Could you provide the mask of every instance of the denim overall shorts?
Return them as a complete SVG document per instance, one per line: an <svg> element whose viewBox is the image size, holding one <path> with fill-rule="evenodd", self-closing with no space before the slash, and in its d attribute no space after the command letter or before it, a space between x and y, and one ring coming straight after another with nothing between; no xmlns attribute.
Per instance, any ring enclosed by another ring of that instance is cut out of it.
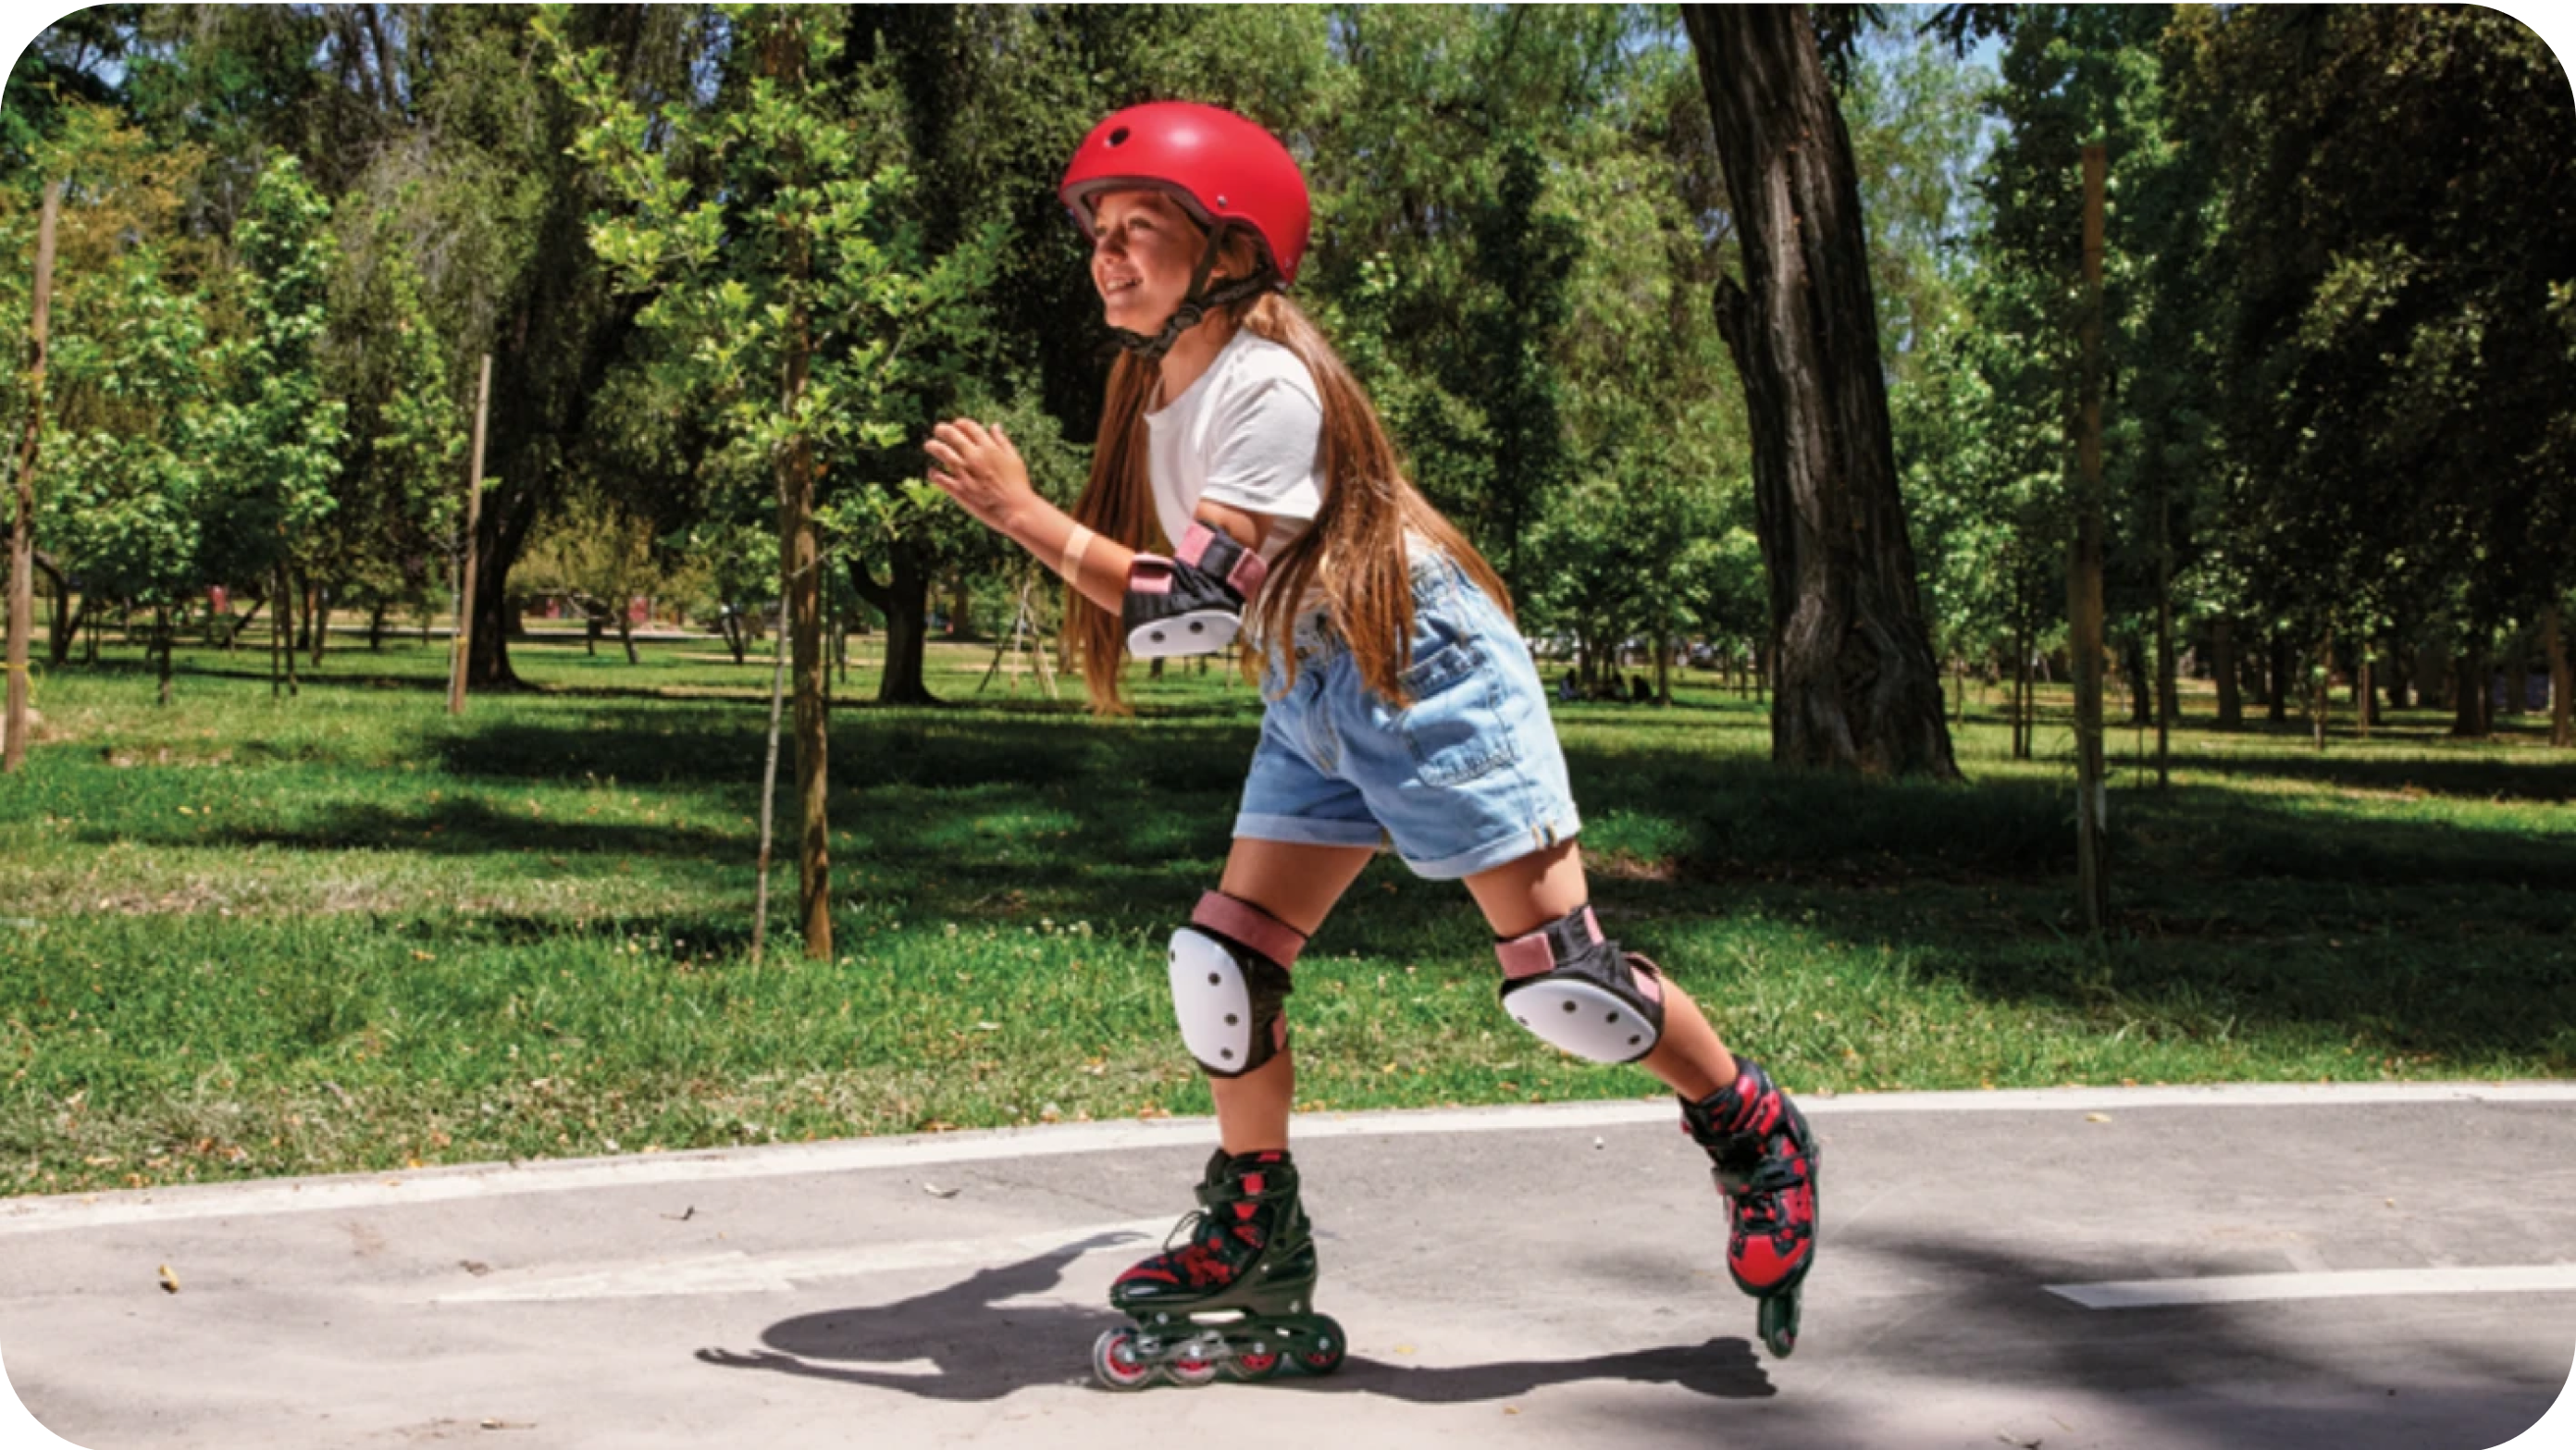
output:
<svg viewBox="0 0 2576 1450"><path fill-rule="evenodd" d="M1413 703L1400 710L1366 687L1350 648L1331 632L1320 609L1302 617L1291 640L1269 643L1262 685L1266 711L1233 835L1299 844L1392 848L1416 874L1431 880L1469 877L1573 837L1581 827L1534 656L1504 611L1443 552L1417 550L1410 571L1414 617L1404 683ZM1286 682L1284 651L1294 650L1299 668L1294 684Z"/></svg>

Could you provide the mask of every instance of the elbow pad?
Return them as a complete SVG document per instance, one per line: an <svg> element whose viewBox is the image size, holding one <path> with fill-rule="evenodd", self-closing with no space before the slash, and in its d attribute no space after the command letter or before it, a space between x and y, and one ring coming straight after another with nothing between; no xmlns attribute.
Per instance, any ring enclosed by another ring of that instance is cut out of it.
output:
<svg viewBox="0 0 2576 1450"><path fill-rule="evenodd" d="M1240 631L1243 612L1259 591L1266 576L1266 566L1258 554L1204 524L1193 524L1171 558L1139 553L1131 566L1122 611L1130 655L1145 659L1214 653L1229 646Z"/></svg>

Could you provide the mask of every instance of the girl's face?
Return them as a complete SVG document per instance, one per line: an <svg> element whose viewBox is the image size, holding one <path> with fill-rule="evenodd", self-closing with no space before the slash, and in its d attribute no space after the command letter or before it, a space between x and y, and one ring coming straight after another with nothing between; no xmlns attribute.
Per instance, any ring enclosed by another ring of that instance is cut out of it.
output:
<svg viewBox="0 0 2576 1450"><path fill-rule="evenodd" d="M1091 261L1092 279L1103 300L1105 320L1111 327L1139 333L1155 333L1168 321L1188 293L1190 280L1205 244L1203 234L1173 200L1157 190L1110 191L1100 198L1093 212L1095 241Z"/></svg>

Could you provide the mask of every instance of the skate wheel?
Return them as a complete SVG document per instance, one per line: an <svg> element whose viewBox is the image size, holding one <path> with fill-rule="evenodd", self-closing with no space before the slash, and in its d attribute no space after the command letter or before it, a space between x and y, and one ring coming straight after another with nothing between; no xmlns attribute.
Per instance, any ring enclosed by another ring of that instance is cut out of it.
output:
<svg viewBox="0 0 2576 1450"><path fill-rule="evenodd" d="M1103 1332L1093 1346L1092 1359L1095 1376L1104 1387L1115 1390L1131 1391L1143 1388L1153 1378L1153 1369L1136 1353L1134 1332L1129 1328L1115 1328Z"/></svg>
<svg viewBox="0 0 2576 1450"><path fill-rule="evenodd" d="M1310 1346L1299 1354L1299 1362L1308 1373L1319 1375L1330 1374L1341 1366L1345 1351L1344 1339L1338 1322L1323 1320L1316 1330Z"/></svg>
<svg viewBox="0 0 2576 1450"><path fill-rule="evenodd" d="M1164 1372L1174 1383L1191 1387L1204 1386L1217 1378L1219 1371L1218 1361L1188 1356L1174 1358L1165 1367Z"/></svg>
<svg viewBox="0 0 2576 1450"><path fill-rule="evenodd" d="M1800 1292L1794 1290L1763 1299L1760 1304L1758 1319L1759 1332L1766 1346L1775 1357L1786 1359L1793 1353L1797 1340L1800 1315Z"/></svg>
<svg viewBox="0 0 2576 1450"><path fill-rule="evenodd" d="M1228 1364L1227 1369L1236 1379L1246 1382L1256 1382L1267 1379L1277 1372L1283 1357L1275 1352L1245 1352L1234 1357Z"/></svg>

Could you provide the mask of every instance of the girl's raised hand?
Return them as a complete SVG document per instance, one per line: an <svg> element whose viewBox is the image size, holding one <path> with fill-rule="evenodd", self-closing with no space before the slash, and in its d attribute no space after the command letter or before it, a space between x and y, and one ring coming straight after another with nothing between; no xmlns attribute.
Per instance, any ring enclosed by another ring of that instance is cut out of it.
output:
<svg viewBox="0 0 2576 1450"><path fill-rule="evenodd" d="M1024 462L999 424L989 429L976 420L960 418L938 424L924 447L934 464L926 477L980 522L1009 535L1019 511L1038 501Z"/></svg>

